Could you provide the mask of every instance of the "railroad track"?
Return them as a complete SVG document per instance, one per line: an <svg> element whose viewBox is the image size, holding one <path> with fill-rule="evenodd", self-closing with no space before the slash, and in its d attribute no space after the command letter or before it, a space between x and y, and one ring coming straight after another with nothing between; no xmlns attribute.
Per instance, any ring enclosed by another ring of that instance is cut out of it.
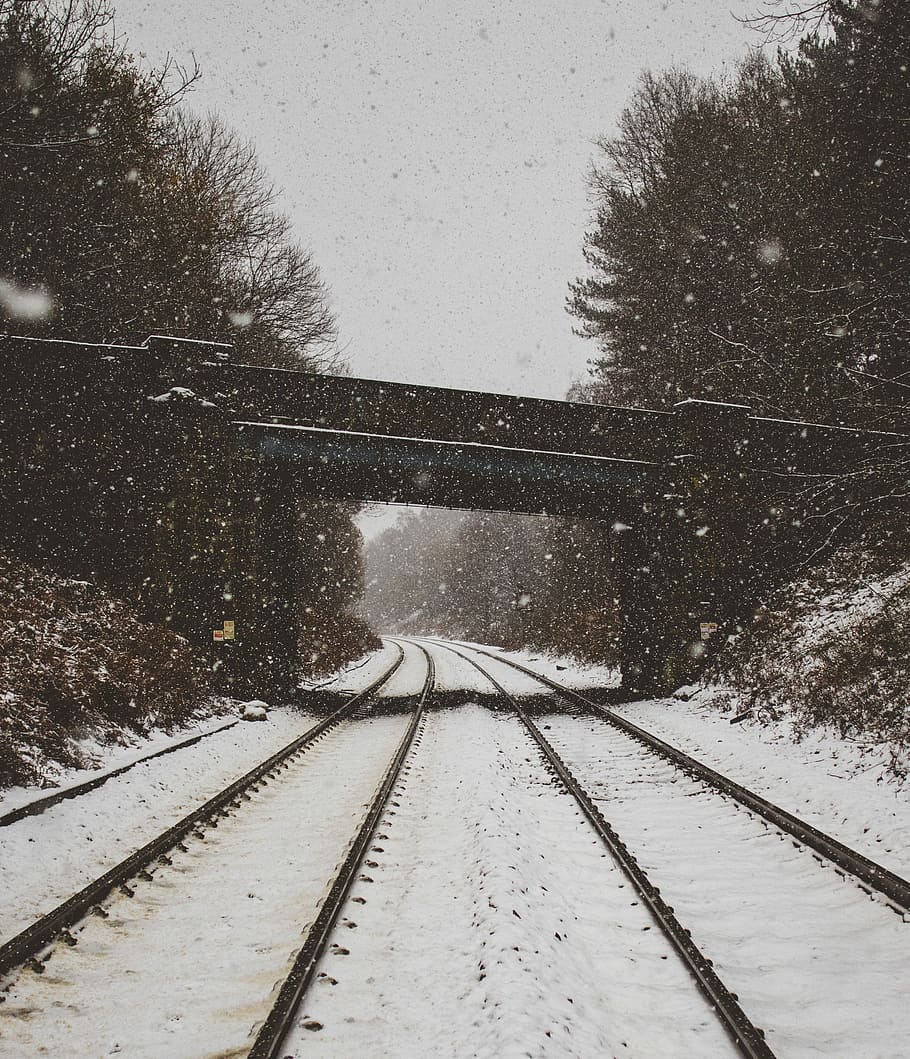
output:
<svg viewBox="0 0 910 1059"><path fill-rule="evenodd" d="M70 928L98 906L106 897L141 873L147 873L159 862L167 864L168 854L192 833L198 834L207 827L217 827L220 818L239 808L250 792L269 781L352 714L390 679L402 664L405 649L398 644L398 656L375 681L309 730L276 752L146 844L0 946L0 978L7 976L16 968L29 962L34 969L42 969L42 955L59 937L71 942Z"/></svg>
<svg viewBox="0 0 910 1059"><path fill-rule="evenodd" d="M591 797L584 789L516 698L505 689L480 663L458 648L441 641L432 642L463 659L483 675L512 708L541 752L546 762L565 789L575 800L582 812L633 886L672 947L685 965L739 1052L750 1059L774 1059L774 1054L765 1041L764 1032L753 1024L741 1007L735 994L723 983L715 972L711 961L692 940L690 932L679 922L674 913L614 828L606 820Z"/></svg>
<svg viewBox="0 0 910 1059"><path fill-rule="evenodd" d="M0 828L9 826L25 818L38 815L63 802L85 795L137 767L157 759L180 751L226 731L240 723L239 717L210 730L176 742L159 750L143 755L124 765L111 769L84 781L39 797L0 815ZM337 680L338 676L313 686L310 691L321 690ZM345 671L343 675L347 676L365 662Z"/></svg>
<svg viewBox="0 0 910 1059"><path fill-rule="evenodd" d="M831 864L844 876L850 876L866 893L877 895L894 911L903 916L910 915L910 882L786 810L715 770L618 714L552 679L500 654L471 645L467 650L494 660L532 678L570 703L599 718L672 764L683 772L701 781L764 819ZM441 641L427 638L427 642L445 644Z"/></svg>
<svg viewBox="0 0 910 1059"><path fill-rule="evenodd" d="M241 719L238 718L211 730L177 742L157 751L144 755L129 763L111 770L82 782L37 798L0 816L0 827L6 827L28 817L39 815L61 802L85 795L138 766L197 744L211 736L222 733L238 724Z"/></svg>
<svg viewBox="0 0 910 1059"><path fill-rule="evenodd" d="M226 1006L255 1011L248 1019L243 1035L255 1026L247 1041L241 1046L254 1059L276 1059L286 1054L289 1033L299 1037L301 1031L293 1029L299 1020L302 1003L334 936L337 937L338 921L369 852L379 825L412 747L420 742L427 723L425 710L434 686L434 665L432 655L421 643L392 641L398 649L398 658L381 677L337 711L43 919L0 948L0 975L27 963L36 971L43 972L48 950L57 939L67 943L60 958L64 965L59 970L53 960L48 965L51 972L47 977L65 983L73 977L75 965L64 956L69 946L84 938L89 952L97 962L97 930L91 938L87 932L75 938L68 928L92 910L97 910L102 917L109 913L99 906L106 896L114 893L119 885L130 899L125 902L120 896L107 903L112 923L123 918L122 907L133 905L132 890L145 887L139 895L145 907L157 907L150 901L146 885L155 873L159 856L165 865L174 857L174 868L163 873L162 888L152 895L157 900L176 900L169 892L169 877L193 869L185 863L195 854L200 858L217 857L217 852L206 853L204 843L183 842L187 835L199 836L209 828L217 828L219 820L265 784L271 784L263 796L267 800L281 790L282 783L272 783L280 774L292 775L287 771L295 756L320 742L324 759L327 745L323 739L344 722L359 718L376 718L381 713L392 713L394 725L386 728L385 740L378 751L369 751L377 767L363 783L369 782L370 797L358 800L365 807L365 813L356 812L361 821L353 842L348 837L349 831L342 831L345 851L340 866L323 885L324 896L313 906L312 920L301 938L288 933L289 924L298 922L302 913L298 911L297 918L281 918L271 931L279 935L279 951L284 954L278 965L287 970L282 972L282 982L274 984L272 1001L266 1002L273 979L268 979L264 988L262 975L258 977L255 1005L244 1004L243 999L226 1001ZM730 1040L742 1055L773 1059L773 1053L763 1034L746 1013L737 996L715 971L711 958L693 940L655 884L650 867L646 873L613 824L607 822L592 795L589 781L578 782L578 769L552 741L559 735L558 731L548 738L521 703L478 660L465 651L487 654L498 663L508 664L510 661L476 648L431 640L432 646L452 652L483 675L505 700L539 751L554 780L569 794L602 843L607 847L642 901L706 998ZM405 645L421 650L428 670L420 695L406 717L393 709L374 711L368 700L398 669L405 657ZM349 724L336 733L335 758L322 760L320 777L336 776L341 771L357 772L344 750L344 740L352 729ZM206 1039L203 1045L191 1037L169 1050L136 1051L133 1054L208 1054L225 1050ZM574 707L581 707L599 717L604 711L569 689L561 689ZM557 683L513 662L514 667L558 691ZM314 780L307 788L319 798L323 795L320 786L326 779ZM255 860L251 847L238 844L243 855ZM29 1006L28 998L21 1009L28 1020L35 1008ZM206 974L218 982L219 969L206 967ZM1 1043L0 1056L26 1054L24 1051L5 1052ZM184 946L196 944L199 939L180 938ZM227 948L234 944L232 934L223 938ZM56 1007L69 1008L65 1001L54 1001ZM234 1027L234 1041L243 1038ZM312 1027L303 1026L304 1039ZM124 1054L132 1054L127 1040ZM257 923L257 927L268 928L268 922ZM0 1027L5 1005L0 1005ZM314 762L304 771L309 772L317 766ZM222 834L212 832L216 843ZM584 724L591 725L593 720L582 718ZM722 1041L720 1030L715 1030L719 1042ZM686 769L687 775L694 775L694 770ZM319 812L310 815L318 821ZM121 960L119 966L131 966ZM146 853L140 864L139 854ZM871 910L868 902L860 902ZM236 1048L231 1054L241 1054ZM90 1054L74 1051L71 1054ZM361 747L368 745L361 739ZM230 866L230 859L222 859ZM87 896L94 889L95 896ZM290 799L293 812L294 799ZM254 893L248 893L252 900Z"/></svg>
<svg viewBox="0 0 910 1059"><path fill-rule="evenodd" d="M902 911L897 902L904 880L882 892L840 868L843 862L867 871L866 857L838 850L837 873L877 899L863 901L853 885L832 885L830 865L814 848L808 859L796 838L810 827L790 814L783 814L787 829L776 827L776 812L753 813L750 801L734 797L743 788L724 777L723 785L704 781L701 763L680 754L687 767L681 768L673 755L659 752L648 739L630 738L625 725L605 725L601 707L518 664L513 667L566 694L571 712L543 708L537 725L522 704L507 692L475 655L493 658L497 676L510 661L472 646L466 651L434 639L482 673L507 699L549 761L548 747L569 777L582 780L589 804L583 811L589 817L608 801L612 827L619 830L648 875L694 931L707 958L715 961L731 995L745 997L745 1010L767 1030L770 1044L785 1054L823 1053L830 1056L902 1055L908 1026L901 984L910 971L904 926L888 910ZM803 1013L823 1004L829 1009L824 1019L806 1020ZM871 879L880 882L886 870L876 865Z"/></svg>
<svg viewBox="0 0 910 1059"><path fill-rule="evenodd" d="M148 909L154 916L161 894L167 900L180 900L170 896L169 876L186 868L185 864L174 862L174 867L164 872L163 889L150 894L148 888L141 894L135 894L136 888L154 880L149 871L158 868L160 849L167 843L175 858L181 855L184 863L193 853L181 840L189 833L200 839L205 828L217 826L219 817L229 808L236 809L264 784L272 783L265 797L274 799L283 786L278 777L287 772L295 758L321 741L325 755L326 739L334 729L340 732L341 744L337 746L334 758L321 764L322 776L311 784L314 793L321 793L325 786L325 768L336 776L340 770L331 761L348 764L344 741L356 730L352 725L390 725L383 739L388 742L390 731L401 733L401 717L387 710L379 711L386 716L377 717L373 707L373 696L399 669L405 656L405 646L397 643L398 657L377 680L308 732L255 769L166 833L134 856L91 885L91 901L85 891L78 896L79 902L70 901L14 939L0 950L6 972L25 963L43 976L48 947L58 940L73 946L79 941L63 924L73 924L78 906L111 918L115 931L121 929L119 922L127 918L115 902L124 900L118 896L105 910L97 904L118 885L127 897L141 899L145 907L139 916L140 925ZM251 1024L256 1035L239 1046L252 1057L279 1056L281 1043L293 1019L297 1006L312 979L317 964L330 938L341 907L367 853L376 828L412 744L418 739L425 703L433 688L434 668L430 654L421 645L415 645L426 661L427 672L422 691L409 714L403 735L396 739L394 751L371 798L370 805L353 841L342 839L346 851L340 867L328 884L320 882L317 890L327 891L327 896L319 899L311 925L307 929L301 945L297 937L300 912L293 901L290 908L297 915L276 923L272 919L257 924L264 936L277 933L282 939L278 951L280 961L277 966L286 965L287 955L299 949L283 982L272 991L274 997L269 1008L268 995L271 978L260 976L261 998L255 1006L267 1012L256 1033L255 1019L251 1017L242 1032L245 1037ZM79 997L92 996L91 967L87 967L89 984L85 986L79 973L80 967L71 961L69 965L58 969L53 962L48 964L48 974L53 980L45 994L45 1006L77 1010L84 1001ZM34 1018L37 1006L29 998L27 983L25 1001L15 994L11 998L11 1010L5 1013L17 1025L21 1014L27 1022ZM197 1042L190 1033L185 1043L174 1044L175 1051L167 1054L208 1054L212 1048L220 1054L223 1049L207 1040ZM133 1040L131 1026L123 1043L126 1054L161 1055L159 1043L151 1053L138 1032ZM253 850L244 840L238 847L242 855L252 860L267 859L268 849ZM361 746L367 746L369 756L381 766L384 755L381 740L377 751L361 737ZM127 969L136 956L129 953L129 936L127 928L127 951L113 966ZM98 940L97 932L86 942L91 957L97 958ZM159 986L155 975L146 970L148 991L153 994ZM200 938L180 937L181 945L199 945ZM76 1037L77 1042L71 1054L90 1054L91 1045L84 1051L78 1051L82 1042ZM270 812L267 804L251 812L253 818ZM371 781L368 777L350 785L355 792ZM233 1038L235 1044L242 1038L235 1018ZM76 981L76 995L65 993L70 981ZM24 1054L21 1050L8 1053L0 1043L0 1055ZM53 992L59 982L64 992L62 998ZM166 1009L156 1016L159 1022L166 1022ZM197 842L197 851L206 858L219 855L204 853ZM165 855L161 860L170 867L171 858ZM209 944L217 949L218 939L213 937ZM192 888L205 885L203 876ZM289 803L292 809L296 803L293 795ZM120 1021L115 1023L115 1031L120 1031ZM13 984L14 990L20 984L17 979ZM349 819L343 811L340 816L345 820ZM0 1041L6 1035L0 1029ZM34 1044L34 1038L28 1038L28 1044ZM142 959L146 958L144 950L140 950ZM116 979L116 969L109 971ZM0 1020L5 1012L0 1006ZM351 764L354 773L361 771ZM311 764L305 772L317 767ZM334 862L322 860L325 866ZM123 933L116 940L120 945ZM217 972L212 972L217 983Z"/></svg>
<svg viewBox="0 0 910 1059"><path fill-rule="evenodd" d="M259 1031L249 1054L249 1059L276 1059L283 1054L281 1046L292 1025L301 1000L312 982L319 960L323 956L342 909L371 843L378 824L400 775L405 759L417 738L427 700L433 689L435 675L432 657L422 645L418 645L427 662L427 675L411 720L379 787L354 841L331 885L329 892L308 932L289 974L279 989L274 1005Z"/></svg>

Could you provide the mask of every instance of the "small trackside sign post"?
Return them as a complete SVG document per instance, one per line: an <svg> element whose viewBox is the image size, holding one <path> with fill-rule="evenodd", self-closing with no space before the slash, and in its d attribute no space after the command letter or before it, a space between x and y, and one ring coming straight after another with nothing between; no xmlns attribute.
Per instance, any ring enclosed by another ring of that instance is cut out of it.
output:
<svg viewBox="0 0 910 1059"><path fill-rule="evenodd" d="M719 625L715 622L701 622L699 625L701 641L706 641L710 639L713 634L717 631Z"/></svg>
<svg viewBox="0 0 910 1059"><path fill-rule="evenodd" d="M220 642L224 640L224 629L213 629L213 641Z"/></svg>
<svg viewBox="0 0 910 1059"><path fill-rule="evenodd" d="M223 624L223 640L235 640L235 622L232 620L225 620Z"/></svg>

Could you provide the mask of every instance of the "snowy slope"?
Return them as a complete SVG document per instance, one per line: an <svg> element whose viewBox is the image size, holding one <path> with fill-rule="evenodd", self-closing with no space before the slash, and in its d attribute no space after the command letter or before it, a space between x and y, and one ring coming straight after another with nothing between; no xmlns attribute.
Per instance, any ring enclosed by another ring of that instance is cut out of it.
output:
<svg viewBox="0 0 910 1059"><path fill-rule="evenodd" d="M737 714L751 708L755 711L748 722L778 723L779 733L799 739L811 732L827 733L831 746L842 745L841 758L854 761L859 771L892 772L900 779L910 773L910 563L899 543L886 550L877 541L874 548L861 543L839 550L829 560L777 594L758 613L753 627L729 641L706 673L695 695L698 701Z"/></svg>
<svg viewBox="0 0 910 1059"><path fill-rule="evenodd" d="M131 607L94 585L37 568L0 552L0 788L15 783L52 783L63 769L89 765L98 760L98 744L124 743L158 729L171 730L225 709L212 695L205 670L184 640L168 630L139 621Z"/></svg>

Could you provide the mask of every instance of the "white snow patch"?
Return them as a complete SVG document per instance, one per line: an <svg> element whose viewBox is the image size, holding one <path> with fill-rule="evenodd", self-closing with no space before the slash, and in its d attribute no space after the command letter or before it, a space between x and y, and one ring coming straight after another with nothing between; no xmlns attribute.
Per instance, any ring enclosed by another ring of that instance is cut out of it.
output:
<svg viewBox="0 0 910 1059"><path fill-rule="evenodd" d="M203 398L190 389L179 386L175 386L164 393L150 398L151 401L158 403L168 403L172 402L195 403L202 407L211 408L217 407L210 401Z"/></svg>
<svg viewBox="0 0 910 1059"><path fill-rule="evenodd" d="M302 680L299 685L304 691L325 688L338 692L359 692L378 678L392 663L399 654L399 648L389 641L383 641L382 646L370 652L321 681Z"/></svg>
<svg viewBox="0 0 910 1059"><path fill-rule="evenodd" d="M771 725L747 724L730 725L728 715L721 714L700 695L689 701L649 700L610 707L628 719L904 877L910 877L910 789L898 784L887 771L883 751L835 738L821 729L807 733L799 742L794 741L789 723Z"/></svg>
<svg viewBox="0 0 910 1059"><path fill-rule="evenodd" d="M528 649L513 651L506 650L498 646L474 643L467 641L456 641L466 647L475 647L494 652L536 671L565 686L577 690L588 688L609 688L618 686L621 679L621 672L617 666L604 663L599 664L587 663L572 657ZM481 656L478 661L485 665L485 661ZM543 690L540 685L536 685L539 691Z"/></svg>
<svg viewBox="0 0 910 1059"><path fill-rule="evenodd" d="M313 726L314 718L285 708L272 711L269 724L234 725L176 753L144 762L86 794L53 806L37 817L28 817L0 830L0 942L5 941L156 836L268 756Z"/></svg>
<svg viewBox="0 0 910 1059"><path fill-rule="evenodd" d="M428 713L422 737L393 796L394 808L380 823L369 857L368 880L356 882L328 950L281 1051L288 1056L483 1056L585 1057L631 1055L675 1059L736 1054L713 1014L589 826L547 773L518 720L469 705L458 710Z"/></svg>
<svg viewBox="0 0 910 1059"><path fill-rule="evenodd" d="M251 699L242 704L245 707L267 711L271 708L268 703L260 699Z"/></svg>

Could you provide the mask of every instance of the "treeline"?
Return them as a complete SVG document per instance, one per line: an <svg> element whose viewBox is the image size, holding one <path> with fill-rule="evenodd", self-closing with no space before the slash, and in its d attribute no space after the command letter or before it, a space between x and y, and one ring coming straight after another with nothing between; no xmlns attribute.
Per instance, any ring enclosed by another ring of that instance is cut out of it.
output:
<svg viewBox="0 0 910 1059"><path fill-rule="evenodd" d="M236 359L265 366L324 370L336 365L334 324L317 268L309 252L298 244L251 146L214 117L196 118L181 105L200 73L169 61L156 70L139 66L113 28L113 11L105 0L0 0L0 334L137 345L152 333L230 343ZM212 497L231 486L222 467L193 465L190 454L180 467L166 451L143 445L131 423L111 421L104 408L86 422L78 451L59 451L38 422L23 423L18 409L4 405L1 501L5 520L0 545L69 574L97 579L137 605L149 620L165 622L201 643L232 589L219 580ZM300 589L302 654L313 669L328 668L359 652L370 636L352 614L360 588L358 541L348 511L300 501L298 562L287 572ZM161 536L179 522L187 548L170 585L151 585L166 547ZM208 597L196 615L180 599L203 589Z"/></svg>
<svg viewBox="0 0 910 1059"><path fill-rule="evenodd" d="M805 8L820 19L794 52L780 52L774 62L755 52L730 77L704 81L683 70L644 76L613 137L602 139L591 179L597 220L584 245L590 274L573 284L570 308L600 350L584 396L601 401L667 407L687 397L746 404L759 414L910 433L908 372L910 368L910 139L910 9L898 0L832 0ZM815 560L880 523L882 536L890 534L889 522L906 516L906 481L910 461L906 447L885 442L866 462L823 478L745 479L700 467L676 509L655 510L637 565L623 570L630 600L653 591L652 623L676 633L648 643L645 612L634 616L634 636L664 674L684 670L688 635L700 610L730 631L748 623L754 604Z"/></svg>
<svg viewBox="0 0 910 1059"><path fill-rule="evenodd" d="M289 367L319 367L331 362L333 327L316 267L309 254L293 241L289 223L277 209L273 190L251 147L213 116L197 119L179 105L200 74L171 62L156 70L142 70L113 31L113 10L106 0L0 0L0 162L3 182L0 209L4 252L0 293L0 327L13 332L97 342L135 343L154 333L232 342L244 361Z"/></svg>
<svg viewBox="0 0 910 1059"><path fill-rule="evenodd" d="M614 599L609 558L591 567L590 556L609 557L609 527L602 523L485 512L422 511L408 513L390 528L365 545L367 574L364 611L374 629L404 633L432 633L513 647L528 646L566 650L595 661L617 656L618 600Z"/></svg>
<svg viewBox="0 0 910 1059"><path fill-rule="evenodd" d="M591 180L596 222L584 241L589 274L571 285L569 308L599 349L589 378L569 395L576 400L665 408L688 397L750 405L759 414L910 433L910 354L910 8L896 0L833 0L806 5L800 26L814 31L773 61L757 50L729 76L703 80L683 69L643 76L613 135L601 139ZM408 598L406 580L399 585L400 605L385 609L400 620L409 613L407 599L417 600L437 631L579 651L589 657L621 658L633 682L664 686L683 680L702 654L698 622L716 620L725 635L747 625L759 600L835 547L877 527L883 539L906 514L907 450L884 444L874 458L840 476L739 480L719 468L698 467L678 491L623 522L581 526L474 515L432 560L447 588L444 598L415 572L408 579L421 590ZM784 33L795 24L772 2L760 28ZM406 546L407 523L380 546L395 552ZM531 597L527 614L514 602L524 593Z"/></svg>
<svg viewBox="0 0 910 1059"><path fill-rule="evenodd" d="M878 428L903 420L910 339L907 310L910 281L910 159L908 155L910 10L898 0L830 0L828 29L804 38L796 54L780 53L775 63L756 52L730 78L702 80L683 70L644 76L613 137L602 139L591 183L598 215L584 247L591 275L574 283L570 308L601 350L593 372L597 395L610 401L664 407L691 396L749 404L759 413Z"/></svg>

